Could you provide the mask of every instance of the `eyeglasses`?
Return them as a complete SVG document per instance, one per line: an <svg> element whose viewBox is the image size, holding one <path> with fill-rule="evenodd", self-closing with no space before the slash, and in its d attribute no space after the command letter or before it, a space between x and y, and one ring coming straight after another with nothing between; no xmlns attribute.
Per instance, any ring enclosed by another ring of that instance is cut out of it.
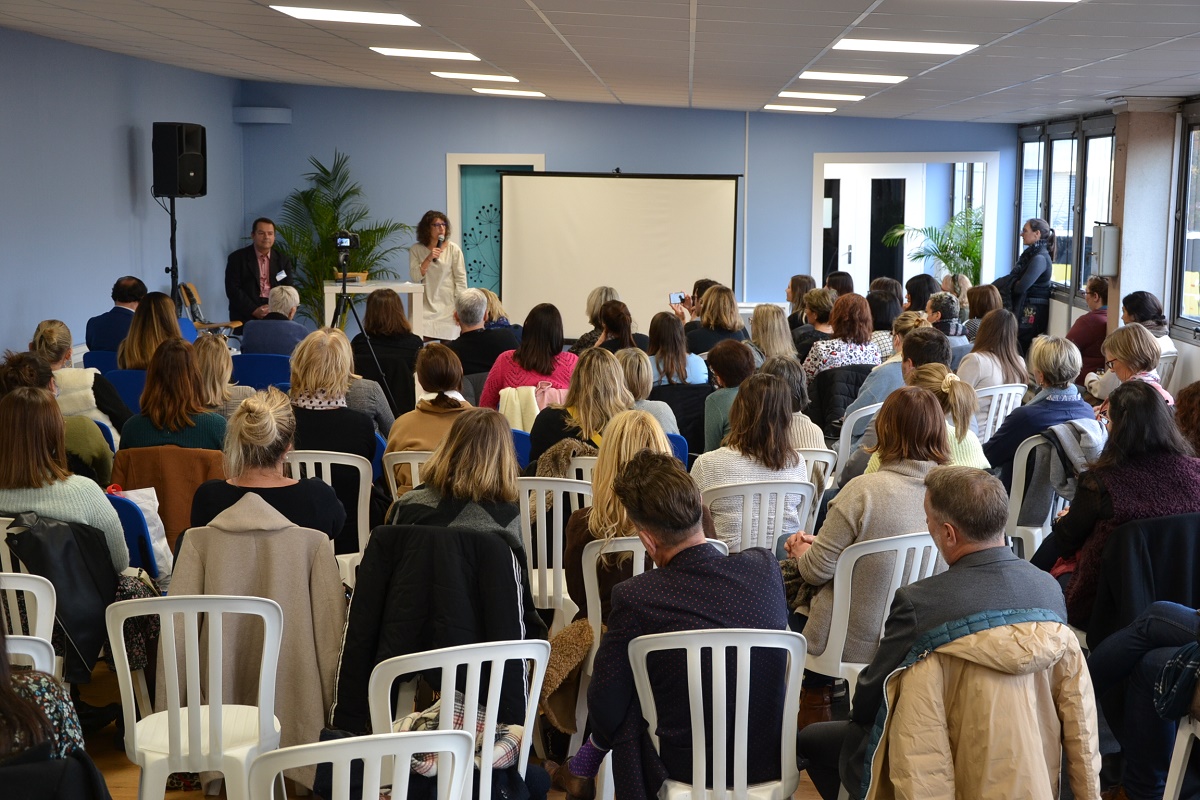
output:
<svg viewBox="0 0 1200 800"><path fill-rule="evenodd" d="M1105 366L1108 371L1114 369L1114 364L1117 362L1114 358L1113 360L1109 360L1105 361Z"/></svg>
<svg viewBox="0 0 1200 800"><path fill-rule="evenodd" d="M447 227L447 223L439 221L440 222L435 222L431 223L431 227L440 227L444 228Z"/></svg>

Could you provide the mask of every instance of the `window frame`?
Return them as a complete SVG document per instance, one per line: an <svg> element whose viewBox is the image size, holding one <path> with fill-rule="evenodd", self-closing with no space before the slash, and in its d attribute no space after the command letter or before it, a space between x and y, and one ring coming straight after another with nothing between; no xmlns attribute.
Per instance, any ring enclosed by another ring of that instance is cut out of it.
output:
<svg viewBox="0 0 1200 800"><path fill-rule="evenodd" d="M1174 188L1175 192L1172 258L1170 273L1171 283L1169 287L1170 301L1166 311L1170 332L1173 338L1192 341L1200 337L1200 316L1194 317L1185 316L1183 312L1183 296L1184 260L1186 249L1189 164L1192 156L1190 142L1193 132L1200 131L1200 100L1192 99L1181 107L1181 118L1177 173ZM1196 188L1200 193L1200 180Z"/></svg>

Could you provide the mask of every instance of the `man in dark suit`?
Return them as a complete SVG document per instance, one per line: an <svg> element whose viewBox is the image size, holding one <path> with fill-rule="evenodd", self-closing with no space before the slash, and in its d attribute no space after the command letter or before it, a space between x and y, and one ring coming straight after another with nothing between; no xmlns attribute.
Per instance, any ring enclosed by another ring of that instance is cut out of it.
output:
<svg viewBox="0 0 1200 800"><path fill-rule="evenodd" d="M645 734L628 655L628 644L638 636L675 631L726 628L784 629L788 618L780 570L772 552L754 547L726 558L706 542L702 524L703 503L698 489L677 458L645 450L633 457L612 487L658 568L622 582L613 589L608 628L597 653L587 699L591 738L574 758L554 772L555 782L572 796L586 796L595 785L587 782L600 762L596 756L612 749L617 797L653 797L664 778L692 781L691 729L685 657L681 652L666 653L650 660L649 669L658 711L659 761L642 758ZM751 666L749 746L744 755L750 784L778 779L786 654L779 652L756 653Z"/></svg>
<svg viewBox="0 0 1200 800"><path fill-rule="evenodd" d="M225 275L226 290L229 300L230 316L232 320L245 322L252 319L263 319L269 312L267 301L271 288L280 285L293 286L293 265L287 256L274 250L275 228L273 221L267 218L257 218L252 227L253 244L229 254Z"/></svg>
<svg viewBox="0 0 1200 800"><path fill-rule="evenodd" d="M1004 528L1007 515L1007 495L999 480L980 470L964 467L937 467L926 476L925 509L929 531L950 569L897 590L877 653L858 678L850 720L816 723L803 728L798 737L798 750L802 763L824 800L834 800L843 784L853 799L862 796L864 759L870 735L882 705L885 679L905 661L914 642L929 630L980 612L1015 609L1046 609L1067 622L1063 592L1051 575L1016 557L1005 541ZM794 549L792 539L788 539L789 554Z"/></svg>
<svg viewBox="0 0 1200 800"><path fill-rule="evenodd" d="M107 312L91 318L87 322L85 339L88 350L115 352L128 333L134 313L140 301L147 293L147 288L141 280L133 276L123 276L116 281L110 294L115 306Z"/></svg>
<svg viewBox="0 0 1200 800"><path fill-rule="evenodd" d="M485 329L484 320L488 298L478 289L467 289L459 294L455 301L454 319L461 329L458 339L446 342L447 346L456 353L461 361L464 375L469 375L489 372L500 354L518 347L517 339L509 328Z"/></svg>

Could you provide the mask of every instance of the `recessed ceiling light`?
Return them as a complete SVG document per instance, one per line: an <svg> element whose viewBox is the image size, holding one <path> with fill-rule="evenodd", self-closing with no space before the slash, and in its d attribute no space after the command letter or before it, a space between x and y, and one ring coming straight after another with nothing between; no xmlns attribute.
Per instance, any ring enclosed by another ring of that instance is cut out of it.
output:
<svg viewBox="0 0 1200 800"><path fill-rule="evenodd" d="M820 113L832 113L838 109L831 107L807 106L799 106L776 104L768 104L764 106L764 110L797 112Z"/></svg>
<svg viewBox="0 0 1200 800"><path fill-rule="evenodd" d="M855 73L844 73L807 71L798 75L799 79L867 83L896 84L906 80L908 76Z"/></svg>
<svg viewBox="0 0 1200 800"><path fill-rule="evenodd" d="M833 49L838 50L943 55L960 55L977 48L979 45L947 43L844 38L833 45Z"/></svg>
<svg viewBox="0 0 1200 800"><path fill-rule="evenodd" d="M546 96L543 92L506 89L484 88L473 87L472 91L483 94L528 97L544 97Z"/></svg>
<svg viewBox="0 0 1200 800"><path fill-rule="evenodd" d="M445 51L404 49L380 47L370 47L371 50L386 56L418 58L439 59L471 61L481 61L478 57L470 53L461 51Z"/></svg>
<svg viewBox="0 0 1200 800"><path fill-rule="evenodd" d="M520 81L516 78L511 76L445 72L434 71L430 74L440 78L468 81L483 81L506 82L516 83Z"/></svg>
<svg viewBox="0 0 1200 800"><path fill-rule="evenodd" d="M822 100L833 101L859 101L864 99L865 95L807 92L781 91L778 96L782 98Z"/></svg>
<svg viewBox="0 0 1200 800"><path fill-rule="evenodd" d="M421 27L418 23L404 15L395 13L364 12L332 9L309 8L271 5L270 8L298 19L322 21L385 25L408 26Z"/></svg>

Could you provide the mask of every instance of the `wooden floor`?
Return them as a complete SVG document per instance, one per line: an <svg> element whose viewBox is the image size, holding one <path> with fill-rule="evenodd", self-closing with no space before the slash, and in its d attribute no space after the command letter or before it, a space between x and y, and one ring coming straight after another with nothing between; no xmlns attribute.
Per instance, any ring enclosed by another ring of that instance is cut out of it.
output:
<svg viewBox="0 0 1200 800"><path fill-rule="evenodd" d="M115 727L111 726L86 738L87 751L103 774L111 794L114 800L137 800L140 770L128 760L123 749L118 749L114 741ZM115 677L101 661L95 670L92 684L80 688L84 700L94 705L100 705L120 701ZM802 774L799 788L793 800L821 800L807 775ZM167 800L200 800L203 796L200 792L170 791L166 793ZM550 792L550 800L563 800L564 796L561 792ZM218 797L225 798L224 791Z"/></svg>

